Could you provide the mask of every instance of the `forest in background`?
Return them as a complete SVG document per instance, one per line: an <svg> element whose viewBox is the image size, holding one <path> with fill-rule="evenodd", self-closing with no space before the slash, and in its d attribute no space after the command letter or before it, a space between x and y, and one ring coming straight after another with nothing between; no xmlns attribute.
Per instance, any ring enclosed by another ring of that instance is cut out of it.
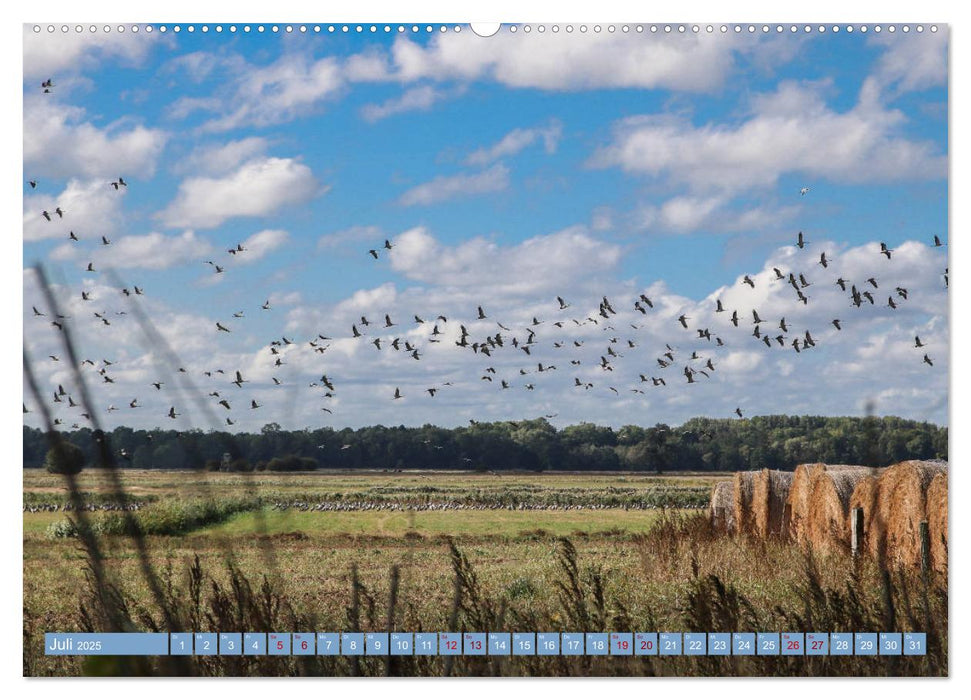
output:
<svg viewBox="0 0 971 700"><path fill-rule="evenodd" d="M799 463L820 462L884 466L907 459L948 459L948 429L931 423L883 417L760 416L749 419L692 418L679 427L660 424L648 427L629 425L617 430L587 422L558 429L544 418L476 424L450 429L427 425L418 428L373 426L363 428L284 430L276 423L265 424L259 433L232 433L216 431L135 430L121 426L104 434L118 467L140 469L200 469L242 471L264 470L281 471L320 469L445 469L549 471L734 471L765 468L790 469ZM50 444L43 430L23 427L23 467L43 468ZM88 467L100 467L99 435L89 429L62 432L63 437L83 450Z"/></svg>

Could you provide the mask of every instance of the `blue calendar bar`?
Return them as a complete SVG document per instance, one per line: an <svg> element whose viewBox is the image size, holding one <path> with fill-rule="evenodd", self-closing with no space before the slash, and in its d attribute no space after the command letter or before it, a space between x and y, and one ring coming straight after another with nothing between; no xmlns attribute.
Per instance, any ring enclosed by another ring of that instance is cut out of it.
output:
<svg viewBox="0 0 971 700"><path fill-rule="evenodd" d="M87 655L169 655L169 633L45 633L45 655Z"/></svg>
<svg viewBox="0 0 971 700"><path fill-rule="evenodd" d="M425 656L656 656L745 656L760 655L817 656L920 656L928 654L926 633L902 632L758 632L715 633L693 632L514 632L392 632L316 632L290 633L236 632L206 633L179 632L170 633L46 633L44 652L48 655L78 655L289 656L293 655L354 656L416 655Z"/></svg>

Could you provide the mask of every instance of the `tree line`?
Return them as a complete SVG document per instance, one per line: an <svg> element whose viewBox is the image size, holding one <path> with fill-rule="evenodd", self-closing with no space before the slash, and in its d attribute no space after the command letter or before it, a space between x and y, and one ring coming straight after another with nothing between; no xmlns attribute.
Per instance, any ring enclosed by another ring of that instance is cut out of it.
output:
<svg viewBox="0 0 971 700"><path fill-rule="evenodd" d="M890 417L775 416L733 419L694 418L677 427L659 423L651 427L628 425L618 429L586 422L557 429L545 419L483 423L450 429L430 425L414 428L377 425L363 428L284 430L276 423L266 423L258 433L231 433L219 431L136 430L122 426L100 436L88 428L62 433L62 437L82 451L84 466L100 466L103 440L120 468L149 469L202 469L236 471L285 471L319 469L419 469L615 471L733 471L766 468L792 469L796 464L810 462L845 463L883 466L907 459L948 458L948 428L929 423ZM24 468L59 467L48 460L49 441L43 430L23 427Z"/></svg>

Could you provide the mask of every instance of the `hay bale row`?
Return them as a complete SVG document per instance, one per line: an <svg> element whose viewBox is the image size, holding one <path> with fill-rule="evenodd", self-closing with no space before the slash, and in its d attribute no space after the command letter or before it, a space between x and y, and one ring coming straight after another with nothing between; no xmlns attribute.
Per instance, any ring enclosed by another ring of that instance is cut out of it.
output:
<svg viewBox="0 0 971 700"><path fill-rule="evenodd" d="M926 515L929 527L931 565L937 572L946 573L948 565L948 476L946 471L942 471L934 476L927 491L926 506Z"/></svg>
<svg viewBox="0 0 971 700"><path fill-rule="evenodd" d="M717 483L712 490L709 512L713 527L722 532L751 533L763 538L782 535L822 553L850 548L852 510L858 508L863 512L863 549L890 567L919 566L921 561L920 522L927 520L931 543L930 558L932 567L941 572L947 571L948 486L946 462L910 460L882 469L853 465L801 464L792 473L774 470L736 473L732 480Z"/></svg>
<svg viewBox="0 0 971 700"><path fill-rule="evenodd" d="M734 485L732 481L721 481L714 485L710 499L709 514L711 525L718 532L735 533L734 502Z"/></svg>

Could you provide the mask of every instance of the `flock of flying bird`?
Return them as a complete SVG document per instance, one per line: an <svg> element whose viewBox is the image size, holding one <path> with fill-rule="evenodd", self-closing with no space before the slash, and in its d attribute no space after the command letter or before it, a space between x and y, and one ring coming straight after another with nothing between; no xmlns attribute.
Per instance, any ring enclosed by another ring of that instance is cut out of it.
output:
<svg viewBox="0 0 971 700"><path fill-rule="evenodd" d="M539 375L572 374L571 387L586 392L599 387L618 396L622 393L610 380L619 361L627 355L649 362L651 370L637 371L639 382L623 391L645 395L644 386L654 389L678 380L689 385L712 378L717 369L717 349L727 345L726 338L744 323L756 343L768 349L786 349L800 355L816 347L817 341L810 329L795 330L785 318L765 319L756 308L728 310L718 298L713 312L726 320L721 327L691 325L691 318L682 312L672 333L677 334L655 348L656 353L644 354L641 340L616 329L623 320L635 331L643 326L629 320L651 315L656 302L643 293L621 306L628 314L618 314L616 302L603 295L595 311L575 317L566 311L574 306L559 295L549 310L558 317L550 322L536 317L516 328L491 317L480 304L471 320L449 320L444 314L426 319L413 313L413 328L424 329L424 344L411 333L398 331L404 323L393 320L391 314L382 311L374 322L363 315L351 324L346 337L375 346L376 352L393 352L421 362L433 343L467 353L485 366L474 373L501 391L519 387L529 392L537 389ZM240 369L217 369L202 372L209 379L225 378L225 386L215 386L207 396L226 413L223 418L228 426L234 425L234 403L256 411L264 406L256 398L234 394L250 382ZM908 289L898 286L885 290L875 275L856 281L840 278L830 281L848 296L851 309L877 305L877 295L888 294L886 306L893 310L908 300ZM302 342L284 336L268 343L271 371L282 375L291 349L305 344L317 355L325 355L335 337L321 333ZM789 288L797 301L808 307L812 272L775 269L773 282ZM591 342L589 332L570 336L570 329L602 330L605 339L593 354L600 360L586 363L596 365L604 381L577 376L585 361L579 349ZM336 381L323 372L308 387L322 392L320 398L329 401L337 397ZM90 366L104 384L114 384L112 361L85 359L81 365ZM512 355L521 359L512 376L503 376L491 357ZM571 354L561 366L529 357L541 349ZM53 401L70 409L83 409L61 383L53 393ZM234 322L247 320L242 310L231 313L233 321L215 320L215 335L232 334ZM97 325L108 326L127 311L91 311ZM47 222L64 219L71 214L58 206L40 213ZM457 383L450 379L422 390L431 399ZM390 240L366 253L376 261L395 247ZM140 286L118 290L124 298L145 295ZM214 275L225 274L225 262L206 260ZM248 250L240 243L225 251L229 256L245 256ZM129 186L122 176L105 184L117 191ZM876 255L891 260L894 251L882 242ZM833 260L823 251L815 264L826 270ZM66 315L48 319L52 327L62 332ZM688 353L680 348L687 344L698 345L711 351ZM540 327L559 329L552 339L541 338ZM794 244L801 252L809 242L800 231ZM398 385L388 398L394 402L406 397ZM172 420L184 414L173 405L164 415ZM80 290L80 301L88 303L96 301L88 290ZM754 290L757 282L746 274L740 282ZM33 315L40 320L52 315L33 306ZM137 397L127 403L127 411L141 408ZM830 324L842 332L844 320L835 317ZM282 386L289 382L272 375L273 386ZM160 393L165 383L156 380L149 385ZM85 272L98 272L93 260L87 263ZM77 243L82 239L71 229L68 240ZM917 336L913 347L919 350L927 345ZM109 238L100 235L100 247L111 246ZM933 359L923 352L922 362L933 367ZM54 84L50 78L41 85L49 93ZM264 313L272 310L269 298L260 308ZM37 179L27 181L32 191L38 187ZM80 417L90 421L90 413L78 410ZM325 404L320 410L331 414L335 409ZM934 248L945 245L934 235ZM744 415L740 406L733 411L740 419ZM51 353L50 362L60 362L60 357ZM800 197L811 191L803 186ZM949 274L945 268L944 281L946 287ZM109 404L108 413L119 408ZM54 425L65 423L59 416Z"/></svg>
<svg viewBox="0 0 971 700"><path fill-rule="evenodd" d="M350 325L348 338L373 345L378 352L399 352L415 361L422 361L430 345L445 343L482 361L481 380L505 391L514 388L514 378L500 375L492 356L522 353L523 364L515 373L523 390L534 391L539 383L531 377L578 368L584 360L574 356L561 369L555 364L527 359L540 348L575 352L591 340L587 337L568 337L569 328L597 327L606 335L596 364L606 381L597 383L574 375L570 386L587 392L598 385L617 396L622 392L609 381L618 361L642 346L640 340L622 336L615 325L618 315L616 303L603 295L594 314L576 316L565 312L574 306L559 295L549 310L559 318L548 322L535 317L523 327L515 328L491 317L480 304L471 320L457 322L442 315L429 319L413 314L414 327L426 329L425 345L394 333L402 325L385 312L382 320L369 320L365 314ZM728 309L716 298L714 313L725 317L723 329L689 325L690 317L683 313L677 319L679 335L664 343L650 363L652 370L638 373L639 383L625 390L635 394L646 394L640 386L665 387L678 377L687 385L710 379L717 369L716 349L727 345L728 328L752 327L751 336L767 349L790 349L798 355L816 347L817 341L810 329L795 330L785 318L767 320L755 309ZM267 344L273 370L286 366L289 349L304 343L316 354L324 355L335 337L321 333L301 342L284 336ZM831 282L848 296L850 308L876 306L881 284L875 276L856 282L839 277ZM797 301L808 306L809 273L774 269L774 282L790 289ZM214 404L227 412L223 419L229 427L235 424L232 411L240 399L218 386L208 393ZM216 380L220 374L238 391L249 382L241 369L203 371L204 376ZM338 396L334 379L323 373L308 386L323 392L319 398L331 400ZM628 303L631 316L650 316L656 302L643 293ZM114 362L104 359L99 363L85 359L106 385L115 383L110 369ZM897 286L887 291L887 307L894 309L908 300L909 290ZM73 409L82 408L60 384L53 393L53 401ZM677 348L687 341L710 344L711 352L683 352ZM544 325L561 329L557 338L544 344L538 331ZM422 390L431 398L456 383L450 380ZM233 322L216 320L215 334L232 333ZM107 311L92 311L96 323L111 326ZM226 255L243 256L249 251L240 243L226 250ZM246 397L241 402L251 411L264 407L256 398ZM119 289L123 297L145 295L141 287ZM881 242L877 254L891 261L894 251ZM832 259L823 251L816 264L826 270ZM208 259L214 274L223 274L227 266ZM794 246L803 251L808 242L799 231ZM749 275L743 275L740 284L755 289L756 281ZM51 326L62 331L65 316L50 319ZM398 386L388 398L394 402L406 396ZM121 177L107 184L117 190L128 185ZM183 414L172 405L164 417L175 419ZM84 289L79 294L82 302L93 302L91 293ZM830 324L840 332L845 321L834 317ZM136 397L127 404L127 410L142 408ZM232 313L233 320L246 320L243 310ZM34 317L46 318L48 314L33 306ZM390 251L395 245L387 239L380 249ZM163 381L151 382L154 391L162 391ZM272 375L273 386L281 386L287 382ZM933 360L924 352L922 362L933 367ZM919 336L915 338L915 349L926 346ZM378 249L369 249L366 254L378 259ZM87 272L97 272L92 260L85 268ZM53 211L60 218L68 214L59 207ZM273 310L268 298L260 311ZM934 236L934 247L944 246L938 236ZM332 414L334 409L325 404L320 410ZM733 411L739 418L744 416L740 406ZM482 327L495 322L493 330L483 331ZM105 409L110 413L120 409L112 404ZM61 360L56 354L48 356L53 363ZM102 235L101 247L112 243ZM633 321L628 325L635 330L642 327ZM87 412L78 412L83 419L91 419ZM80 240L71 230L70 241ZM126 316L126 311L115 311L116 316ZM64 424L58 417L54 424ZM38 183L30 180L31 189Z"/></svg>

